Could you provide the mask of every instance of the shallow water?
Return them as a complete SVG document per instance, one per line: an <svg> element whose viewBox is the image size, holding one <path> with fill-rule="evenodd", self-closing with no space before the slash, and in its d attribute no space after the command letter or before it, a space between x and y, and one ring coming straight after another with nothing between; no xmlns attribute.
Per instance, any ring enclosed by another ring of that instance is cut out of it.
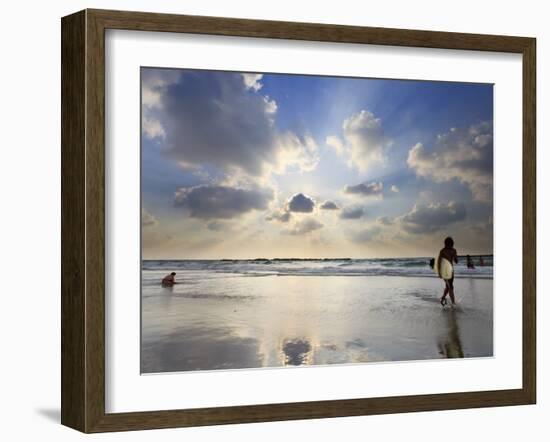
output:
<svg viewBox="0 0 550 442"><path fill-rule="evenodd" d="M171 288L161 288L158 281L167 273L166 269L143 270L142 311L142 342L141 373L352 363L493 356L493 278L456 277L455 289L459 303L455 309L441 307L438 300L443 288L442 280L432 277L408 276L363 276L261 275L215 272L197 269L178 270L177 280L181 283Z"/></svg>

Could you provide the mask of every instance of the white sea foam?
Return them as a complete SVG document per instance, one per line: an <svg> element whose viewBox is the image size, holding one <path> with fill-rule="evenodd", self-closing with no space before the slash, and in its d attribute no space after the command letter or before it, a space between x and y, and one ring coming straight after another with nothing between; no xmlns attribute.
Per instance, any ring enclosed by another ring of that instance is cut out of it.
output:
<svg viewBox="0 0 550 442"><path fill-rule="evenodd" d="M436 277L434 271L429 265L430 258L419 258L365 259L322 259L316 260L284 259L224 260L143 260L143 271L188 271L209 273L214 277L216 273L233 274L244 276L290 275L305 276L404 276L415 276ZM493 278L493 262L492 257L485 257L483 266L478 266L473 269L468 269L462 259L455 266L455 275L476 278ZM476 257L475 264L480 261Z"/></svg>

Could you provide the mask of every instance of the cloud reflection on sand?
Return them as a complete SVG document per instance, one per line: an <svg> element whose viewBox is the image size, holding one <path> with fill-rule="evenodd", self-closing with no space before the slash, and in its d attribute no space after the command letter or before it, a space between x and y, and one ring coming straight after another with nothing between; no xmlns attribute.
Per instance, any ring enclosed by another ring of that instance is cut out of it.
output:
<svg viewBox="0 0 550 442"><path fill-rule="evenodd" d="M178 274L180 283L168 291L157 284L160 272L144 272L142 303L142 347L141 372L145 373L355 363L433 359L453 357L475 357L492 356L492 280L460 278L454 282L461 306L455 310L441 308L438 302L441 282L435 278L408 277L284 276L247 277L219 274L212 278L201 278L200 273Z"/></svg>

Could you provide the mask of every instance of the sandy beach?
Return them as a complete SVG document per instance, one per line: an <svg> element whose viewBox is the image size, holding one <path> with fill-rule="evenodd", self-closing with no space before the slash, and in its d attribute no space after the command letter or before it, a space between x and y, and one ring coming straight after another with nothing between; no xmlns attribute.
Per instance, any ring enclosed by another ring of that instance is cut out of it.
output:
<svg viewBox="0 0 550 442"><path fill-rule="evenodd" d="M141 372L145 373L352 363L364 363L380 361L403 361L446 358L491 357L493 350L493 277L458 275L454 283L459 306L442 308L438 301L442 291L442 281L430 275L406 276L382 275L322 275L206 272L202 270L190 270L178 273L179 284L170 288L160 288L159 281L166 271L158 269L143 271Z"/></svg>

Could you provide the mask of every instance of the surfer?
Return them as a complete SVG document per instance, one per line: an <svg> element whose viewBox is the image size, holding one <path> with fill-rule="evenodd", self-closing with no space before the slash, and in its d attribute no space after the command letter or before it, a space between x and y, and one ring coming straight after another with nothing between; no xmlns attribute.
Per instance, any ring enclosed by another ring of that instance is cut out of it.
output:
<svg viewBox="0 0 550 442"><path fill-rule="evenodd" d="M173 272L168 275L165 276L162 280L161 285L164 287L170 287L176 284L175 277L176 273L174 272Z"/></svg>
<svg viewBox="0 0 550 442"><path fill-rule="evenodd" d="M467 268L470 269L475 269L475 267L472 258L471 259L470 255L467 255Z"/></svg>
<svg viewBox="0 0 550 442"><path fill-rule="evenodd" d="M454 247L454 241L451 237L447 237L444 241L444 248L440 252L437 261L437 266L438 272L441 276L441 267L443 259L447 260L451 265L453 267L450 279L444 279L445 285L444 293L440 301L441 305L446 305L446 297L448 293L450 297L452 304L455 305L454 286L454 270L453 263L458 263L457 253Z"/></svg>

